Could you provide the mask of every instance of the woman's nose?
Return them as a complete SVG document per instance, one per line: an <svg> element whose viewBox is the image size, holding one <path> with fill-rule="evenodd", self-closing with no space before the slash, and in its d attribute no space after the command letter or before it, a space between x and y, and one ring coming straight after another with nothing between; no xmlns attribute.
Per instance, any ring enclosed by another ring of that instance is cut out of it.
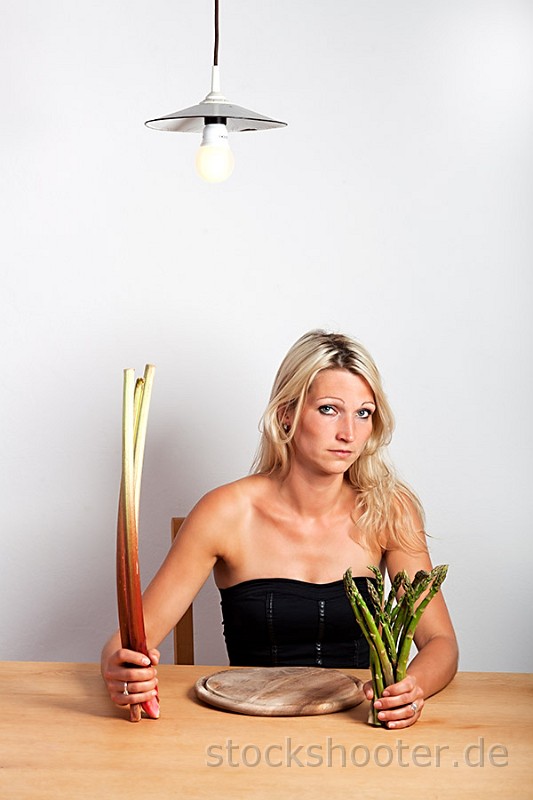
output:
<svg viewBox="0 0 533 800"><path fill-rule="evenodd" d="M337 438L347 442L350 442L354 440L354 421L349 417L347 417L342 420L337 433Z"/></svg>

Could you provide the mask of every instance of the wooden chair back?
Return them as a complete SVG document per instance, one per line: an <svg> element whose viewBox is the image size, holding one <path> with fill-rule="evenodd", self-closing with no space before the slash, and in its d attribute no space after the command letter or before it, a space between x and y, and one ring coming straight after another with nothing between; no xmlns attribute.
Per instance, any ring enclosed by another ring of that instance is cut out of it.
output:
<svg viewBox="0 0 533 800"><path fill-rule="evenodd" d="M192 603L174 629L174 658L175 664L194 664L194 647L193 624L193 607ZM171 520L171 541L173 541L179 530L185 518L181 517L173 517Z"/></svg>

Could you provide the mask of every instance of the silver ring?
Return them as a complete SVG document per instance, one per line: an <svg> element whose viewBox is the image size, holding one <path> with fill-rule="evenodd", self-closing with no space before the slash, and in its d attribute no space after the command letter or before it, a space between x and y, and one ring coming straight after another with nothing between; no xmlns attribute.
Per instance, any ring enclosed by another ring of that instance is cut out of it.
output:
<svg viewBox="0 0 533 800"><path fill-rule="evenodd" d="M126 682L124 682L123 694L124 696L128 696L129 694L128 687L128 683Z"/></svg>
<svg viewBox="0 0 533 800"><path fill-rule="evenodd" d="M410 705L411 708L415 714L417 713L418 709L418 707L416 702L412 702Z"/></svg>

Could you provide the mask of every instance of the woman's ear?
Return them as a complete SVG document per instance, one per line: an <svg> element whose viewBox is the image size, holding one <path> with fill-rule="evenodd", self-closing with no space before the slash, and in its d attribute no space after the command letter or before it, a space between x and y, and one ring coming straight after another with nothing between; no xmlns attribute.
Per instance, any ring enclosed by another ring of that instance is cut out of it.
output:
<svg viewBox="0 0 533 800"><path fill-rule="evenodd" d="M287 434L291 429L294 417L294 412L287 407L283 407L278 410L278 418L283 431Z"/></svg>

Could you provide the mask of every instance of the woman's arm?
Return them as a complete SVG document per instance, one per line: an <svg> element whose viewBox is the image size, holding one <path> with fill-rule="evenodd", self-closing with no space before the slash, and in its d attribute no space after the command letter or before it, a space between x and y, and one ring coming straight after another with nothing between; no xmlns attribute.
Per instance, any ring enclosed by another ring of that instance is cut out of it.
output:
<svg viewBox="0 0 533 800"><path fill-rule="evenodd" d="M418 720L426 698L439 691L451 681L457 671L458 649L455 633L441 590L433 598L423 613L415 633L415 642L418 652L409 665L405 679L387 688L382 699L375 701L375 705L380 711L379 716L391 728L400 728L409 726ZM385 555L387 570L391 578L400 570L405 569L411 579L419 569L431 570L432 565L424 540L420 538L421 553L413 554L398 550L388 551ZM369 699L373 696L371 687L367 685L366 692Z"/></svg>

